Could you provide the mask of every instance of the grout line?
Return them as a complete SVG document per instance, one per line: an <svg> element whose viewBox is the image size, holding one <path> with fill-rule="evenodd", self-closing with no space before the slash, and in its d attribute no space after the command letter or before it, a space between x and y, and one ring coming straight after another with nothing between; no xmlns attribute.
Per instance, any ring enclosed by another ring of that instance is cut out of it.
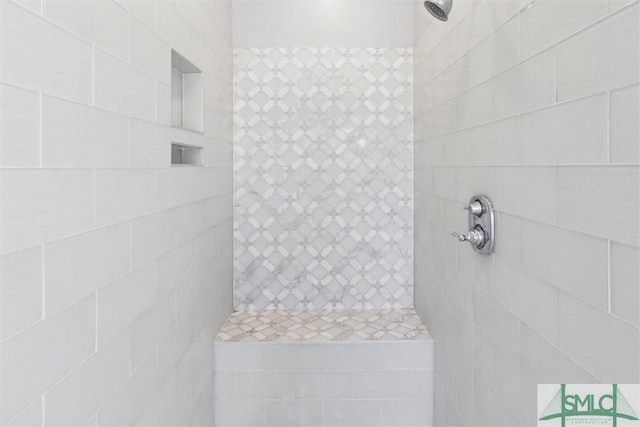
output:
<svg viewBox="0 0 640 427"><path fill-rule="evenodd" d="M560 343L560 310L561 312L560 306L560 302L561 290L558 288L554 287L556 290L556 322L555 326L556 334L556 339L558 347L559 347Z"/></svg>
<svg viewBox="0 0 640 427"><path fill-rule="evenodd" d="M606 92L606 134L605 141L606 151L606 164L611 165L611 101L612 91L610 90Z"/></svg>
<svg viewBox="0 0 640 427"><path fill-rule="evenodd" d="M40 407L43 421L44 419L44 393L35 398L33 401L29 401L26 406L22 408L14 415L3 424L4 426L19 425L14 422L28 411L32 406L39 402L40 402ZM38 426L42 426L45 424L41 424Z"/></svg>
<svg viewBox="0 0 640 427"><path fill-rule="evenodd" d="M129 272L132 272L136 270L136 268L134 268L133 249L133 219L132 219L128 221L129 227L129 260L130 264L129 268ZM151 261L155 261L155 258L152 260Z"/></svg>
<svg viewBox="0 0 640 427"><path fill-rule="evenodd" d="M607 301L607 310L609 314L613 314L612 309L611 276L612 271L611 270L611 240L607 240Z"/></svg>
<svg viewBox="0 0 640 427"><path fill-rule="evenodd" d="M159 110L159 96L158 98L159 86L160 82L158 79L154 79L154 90L155 112L154 123L158 125L160 125L159 120L159 115L160 117Z"/></svg>
<svg viewBox="0 0 640 427"><path fill-rule="evenodd" d="M128 64L132 64L133 54L133 33L132 29L133 23L131 14L127 13L128 22L127 25L128 39L127 48L127 62ZM156 35L157 37L157 33L153 33Z"/></svg>
<svg viewBox="0 0 640 427"><path fill-rule="evenodd" d="M92 57L91 62L92 66L91 75L92 79L91 84L91 101L90 105L94 107L96 106L96 77L97 73L96 60L96 46L92 46Z"/></svg>
<svg viewBox="0 0 640 427"><path fill-rule="evenodd" d="M38 126L38 131L39 167L42 168L43 166L43 92L38 92L39 117L38 118L39 121Z"/></svg>
<svg viewBox="0 0 640 427"><path fill-rule="evenodd" d="M95 335L94 352L98 352L98 292L96 289L95 296Z"/></svg>
<svg viewBox="0 0 640 427"><path fill-rule="evenodd" d="M556 107L586 100L591 98L605 95L610 91L602 91L574 98L564 100L552 104L548 104L531 110L528 110L502 117L496 118L490 121L478 123L478 124L464 128L457 129L441 133L425 136L415 140L414 143L427 142L440 137L446 136L471 129L479 128L491 125L495 123L528 115ZM449 100L423 113L414 116L414 122L421 120L429 115L435 109L456 99L457 97ZM583 163L579 164L565 164L568 166L599 165L606 165L602 163ZM634 84L614 89L614 91L617 91L638 86L635 83ZM630 163L629 165L638 165Z"/></svg>
<svg viewBox="0 0 640 427"><path fill-rule="evenodd" d="M92 231L99 228L98 226L97 217L97 195L98 191L97 186L97 169L94 165L94 168L92 169L93 189L93 227L91 231Z"/></svg>
<svg viewBox="0 0 640 427"><path fill-rule="evenodd" d="M41 298L41 313L40 320L44 320L46 311L45 310L46 307L45 302L45 295L46 289L45 282L46 284L45 277L45 246L44 242L41 246L41 289L42 293Z"/></svg>
<svg viewBox="0 0 640 427"><path fill-rule="evenodd" d="M553 50L553 85L554 101L553 106L558 105L558 72L557 59L558 53L556 48L554 45Z"/></svg>
<svg viewBox="0 0 640 427"><path fill-rule="evenodd" d="M127 127L127 139L128 143L127 148L128 149L127 154L127 169L132 169L132 151L133 151L132 147L133 143L132 132L132 118L129 116L126 117Z"/></svg>
<svg viewBox="0 0 640 427"><path fill-rule="evenodd" d="M560 224L560 209L559 184L559 178L560 166L556 166L552 169L554 169L554 178L553 187L555 207L554 211L555 215L555 221L553 225L562 228Z"/></svg>

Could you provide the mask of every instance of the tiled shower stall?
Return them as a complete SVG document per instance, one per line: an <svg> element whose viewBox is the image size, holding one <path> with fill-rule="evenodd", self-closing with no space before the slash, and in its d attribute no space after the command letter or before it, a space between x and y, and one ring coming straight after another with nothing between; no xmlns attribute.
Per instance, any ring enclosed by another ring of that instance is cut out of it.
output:
<svg viewBox="0 0 640 427"><path fill-rule="evenodd" d="M454 0L448 22L435 21L420 1L150 0L0 0L0 425L7 426L410 426L528 426L537 424L537 383L640 383L640 12L637 0ZM466 207L474 194L488 195L496 210L496 252L485 257L449 234L468 230Z"/></svg>

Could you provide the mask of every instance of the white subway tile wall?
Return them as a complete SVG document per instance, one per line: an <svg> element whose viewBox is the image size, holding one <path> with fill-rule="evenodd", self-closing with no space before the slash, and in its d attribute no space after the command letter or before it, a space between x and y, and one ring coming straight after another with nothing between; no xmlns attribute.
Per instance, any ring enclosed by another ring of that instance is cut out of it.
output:
<svg viewBox="0 0 640 427"><path fill-rule="evenodd" d="M412 48L250 48L234 50L234 100L234 171L235 175L234 208L235 246L234 305L236 309L350 309L411 308L413 304L413 160L412 152L413 82Z"/></svg>
<svg viewBox="0 0 640 427"><path fill-rule="evenodd" d="M455 1L449 23L435 22L416 2L415 91L415 307L437 343L435 357L436 425L536 425L536 383L639 382L640 297L639 258L640 188L638 116L639 50L639 10L638 1ZM466 228L466 213L460 208L477 191L493 199L497 213L496 253L485 259L448 236L449 231Z"/></svg>
<svg viewBox="0 0 640 427"><path fill-rule="evenodd" d="M38 15L11 2L3 2L2 13L2 36L3 82L55 96L83 103L91 103L93 96L93 63L94 47L89 43L77 37Z"/></svg>
<svg viewBox="0 0 640 427"><path fill-rule="evenodd" d="M239 426L332 426L412 426L427 427L433 425L434 396L433 391L433 342L429 336L410 341L388 340L313 343L305 342L239 342L217 341L215 347L216 385L215 390L216 427ZM274 359L282 362L273 365Z"/></svg>
<svg viewBox="0 0 640 427"><path fill-rule="evenodd" d="M2 139L1 153L1 167L38 167L40 163L40 134L39 130L40 108L40 95L36 92L26 90L12 86L2 84L0 88L0 112L3 126L0 130L0 135Z"/></svg>
<svg viewBox="0 0 640 427"><path fill-rule="evenodd" d="M2 320L0 336L2 395L0 425L22 426L51 425L213 425L213 339L232 308L232 70L233 54L230 44L230 1L45 1L0 1L1 28L1 171L2 215L0 219ZM170 98L171 48L176 49L203 70L206 84L204 134L170 128ZM170 167L171 141L205 147L205 167Z"/></svg>

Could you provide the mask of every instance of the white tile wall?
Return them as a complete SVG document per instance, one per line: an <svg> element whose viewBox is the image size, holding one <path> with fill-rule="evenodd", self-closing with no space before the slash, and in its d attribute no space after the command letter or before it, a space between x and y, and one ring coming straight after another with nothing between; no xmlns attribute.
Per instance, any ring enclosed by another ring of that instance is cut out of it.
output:
<svg viewBox="0 0 640 427"><path fill-rule="evenodd" d="M130 45L130 41L128 25L129 21L128 13L116 3L110 1L88 2L71 2L51 0L44 0L44 17L68 31L77 35L88 42L109 52L124 60L128 60Z"/></svg>
<svg viewBox="0 0 640 427"><path fill-rule="evenodd" d="M136 317L131 325L132 333L132 345L131 365L134 370L148 358L150 353L155 351L157 344L176 326L175 301L175 292L171 292L163 297L148 310L141 315Z"/></svg>
<svg viewBox="0 0 640 427"><path fill-rule="evenodd" d="M438 425L535 425L536 383L639 382L638 319L640 315L640 275L638 271L640 204L638 113L638 1L607 2L597 1L479 2L455 3L451 20L443 25L426 18L415 48L415 197L416 201L415 266L415 306L436 341L435 420ZM447 235L452 229L466 227L466 214L460 207L475 192L483 192L493 199L497 212L497 242L494 256L483 258ZM474 25L480 41L468 35ZM488 21L492 23L491 32L482 31ZM472 71L460 72L467 62ZM488 103L490 86L494 101ZM485 7L493 9L488 18Z"/></svg>
<svg viewBox="0 0 640 427"><path fill-rule="evenodd" d="M2 329L0 333L1 340L21 330L39 321L42 317L43 270L42 265L42 250L39 246L28 250L12 253L1 257L0 261L1 265L2 309Z"/></svg>
<svg viewBox="0 0 640 427"><path fill-rule="evenodd" d="M9 423L5 424L8 426L39 426L43 425L43 405L42 398L35 400L29 407L24 410L18 415L12 419Z"/></svg>
<svg viewBox="0 0 640 427"><path fill-rule="evenodd" d="M150 402L156 388L156 362L155 357L149 357L122 383L118 389L103 406L99 408L97 415L97 426L132 425L143 410Z"/></svg>
<svg viewBox="0 0 640 427"><path fill-rule="evenodd" d="M536 2L528 6L520 15L521 37L521 53L524 58L531 56L540 51L550 47L565 39L569 36L588 26L600 18L604 17L608 11L607 0L596 0L595 1L573 2L556 1Z"/></svg>
<svg viewBox="0 0 640 427"><path fill-rule="evenodd" d="M44 425L60 426L83 425L95 414L94 408L99 407L112 395L129 376L131 336L125 334L88 358L77 368L44 394L45 410Z"/></svg>
<svg viewBox="0 0 640 427"><path fill-rule="evenodd" d="M380 426L433 426L433 341L429 338L412 341L385 340L320 343L298 342L217 342L215 346L216 396L216 426Z"/></svg>
<svg viewBox="0 0 640 427"><path fill-rule="evenodd" d="M539 383L553 383L558 380L561 383L587 383L598 382L595 378L569 357L561 352L558 348L537 334L525 325L523 325L522 334L522 367L525 372L530 378L534 378Z"/></svg>
<svg viewBox="0 0 640 427"><path fill-rule="evenodd" d="M76 168L120 168L129 166L129 153L128 120L125 116L108 112L91 107L43 95L42 104L42 166L47 167Z"/></svg>
<svg viewBox="0 0 640 427"><path fill-rule="evenodd" d="M132 169L100 169L96 171L96 226L102 226L120 222L153 213L157 210L157 171L153 169L130 168Z"/></svg>
<svg viewBox="0 0 640 427"><path fill-rule="evenodd" d="M636 164L640 164L640 144L637 143L637 136L640 132L640 107L637 101L640 97L638 85L611 92L610 101L610 161L613 163Z"/></svg>
<svg viewBox="0 0 640 427"><path fill-rule="evenodd" d="M129 329L133 322L157 302L157 266L155 262L151 262L117 280L98 291L98 347L103 346Z"/></svg>
<svg viewBox="0 0 640 427"><path fill-rule="evenodd" d="M472 50L469 57L472 63L473 69L473 79L475 83L480 83L489 79L504 71L518 62L519 54L519 21L516 19L512 19L502 26ZM492 8L495 10L503 10L500 8Z"/></svg>
<svg viewBox="0 0 640 427"><path fill-rule="evenodd" d="M532 274L539 277L553 285L600 307L604 309L607 305L607 276L608 270L607 247L607 241L564 229L523 220L519 230L521 234L521 264ZM584 269L585 265L589 265L589 269Z"/></svg>
<svg viewBox="0 0 640 427"><path fill-rule="evenodd" d="M165 83L170 83L171 67L171 62L170 49L169 45L165 42L150 29L146 26L135 19L131 19L131 37L132 41L131 48L131 62L144 71L152 75Z"/></svg>
<svg viewBox="0 0 640 427"><path fill-rule="evenodd" d="M50 243L44 245L45 317L74 303L110 283L131 270L131 243L130 224L124 223L99 229Z"/></svg>
<svg viewBox="0 0 640 427"><path fill-rule="evenodd" d="M640 338L636 328L624 323L604 312L586 304L564 293L560 293L559 304L559 349L577 363L603 382L610 383L614 382L631 383L637 379L640 374L640 367L637 363ZM603 363L603 360L615 360L617 363Z"/></svg>
<svg viewBox="0 0 640 427"><path fill-rule="evenodd" d="M505 120L494 121L485 125L474 128L472 132L473 158L473 164L480 166L485 166L510 165L519 164L519 147L518 118L503 119Z"/></svg>
<svg viewBox="0 0 640 427"><path fill-rule="evenodd" d="M3 2L2 27L2 41L3 81L11 84L84 103L90 103L92 99L93 57L93 50L90 44L61 29L52 23L10 2Z"/></svg>
<svg viewBox="0 0 640 427"><path fill-rule="evenodd" d="M306 372L300 372L295 375L295 397L299 399L313 399L332 398L334 399L351 397L352 373L348 372L334 372L328 373Z"/></svg>
<svg viewBox="0 0 640 427"><path fill-rule="evenodd" d="M47 241L51 241L91 229L94 224L95 209L94 204L94 179L92 170L82 169L73 170L33 169L3 169L2 174L2 206L3 210L1 238L3 254L36 246Z"/></svg>
<svg viewBox="0 0 640 427"><path fill-rule="evenodd" d="M0 162L3 167L38 167L40 163L39 125L40 115L39 93L7 85L0 85L1 110L0 129L2 141Z"/></svg>
<svg viewBox="0 0 640 427"><path fill-rule="evenodd" d="M557 203L555 195L556 181L556 169L549 167L500 167L495 169L494 176L494 193L492 200L502 211L530 219L552 224L557 223ZM526 186L526 197L522 197L523 190ZM532 204L535 208L531 208Z"/></svg>
<svg viewBox="0 0 640 427"><path fill-rule="evenodd" d="M95 297L91 296L55 315L51 316L6 340L2 344L3 361L2 366L3 390L3 405L2 422L5 423L41 396L48 389L71 372L87 357L95 352Z"/></svg>
<svg viewBox="0 0 640 427"><path fill-rule="evenodd" d="M0 425L24 426L145 425L213 425L213 338L231 309L232 228L231 165L232 58L229 2L190 2L179 5L165 0L119 1L2 1L0 99L2 215L0 219L2 320L0 336L2 397ZM203 66L208 85L204 103L216 112L204 120L208 136L170 128L170 52L173 47ZM205 146L206 167L176 170L170 167L171 141ZM167 17L180 23L180 32L166 31Z"/></svg>
<svg viewBox="0 0 640 427"><path fill-rule="evenodd" d="M120 112L133 117L150 121L155 120L155 83L153 78L134 67L96 48L95 53L95 103L97 107L112 111Z"/></svg>
<svg viewBox="0 0 640 427"><path fill-rule="evenodd" d="M124 9L128 11L130 15L146 25L150 29L155 31L157 28L157 9L156 2L151 0L147 1L125 0L116 0L117 4L121 5Z"/></svg>
<svg viewBox="0 0 640 427"><path fill-rule="evenodd" d="M427 399L421 398L419 399L387 399L382 401L382 420L381 425L386 426L420 426L423 419L433 419L433 411L434 403L433 399Z"/></svg>
<svg viewBox="0 0 640 427"><path fill-rule="evenodd" d="M558 169L558 221L559 225L616 241L636 246L640 245L640 226L637 215L640 211L640 194L637 190L640 177L640 170L636 167L584 167L578 168L570 167ZM586 197L594 200L589 215L582 215L578 212L581 205L580 199Z"/></svg>
<svg viewBox="0 0 640 427"><path fill-rule="evenodd" d="M494 99L495 117L500 118L515 115L537 109L554 103L556 98L555 87L555 61L554 52L547 51L518 64L495 77L493 81L494 87Z"/></svg>
<svg viewBox="0 0 640 427"><path fill-rule="evenodd" d="M522 164L543 165L600 164L607 163L607 98L606 93L591 97L546 108L520 117L520 152Z"/></svg>
<svg viewBox="0 0 640 427"><path fill-rule="evenodd" d="M520 318L522 322L552 343L557 343L558 303L558 289L549 285L506 262L496 258L494 279L490 284L492 293L497 301L503 306ZM546 316L539 316L543 311Z"/></svg>
<svg viewBox="0 0 640 427"><path fill-rule="evenodd" d="M640 314L635 303L640 299L640 289L635 285L638 280L638 276L640 269L640 250L636 247L618 244L612 242L610 248L610 254L611 270L610 274L611 312L615 315L629 322L636 327L640 327Z"/></svg>
<svg viewBox="0 0 640 427"><path fill-rule="evenodd" d="M459 95L456 101L456 106L457 128L466 128L491 121L493 118L493 85L491 81L480 85L472 89L465 93Z"/></svg>
<svg viewBox="0 0 640 427"><path fill-rule="evenodd" d="M204 217L204 210L202 202L198 202L150 215L145 217L137 218L132 221L132 259L134 267L141 266L186 241L194 238L203 231Z"/></svg>
<svg viewBox="0 0 640 427"><path fill-rule="evenodd" d="M557 55L557 94L558 100L563 100L585 96L627 86L633 84L637 84L640 70L640 47L638 38L628 36L637 33L639 22L638 3L634 4L618 12L609 18L601 21L579 34L558 45L556 49Z"/></svg>
<svg viewBox="0 0 640 427"><path fill-rule="evenodd" d="M139 120L130 119L130 164L131 168L159 168L170 164L170 158L171 134L166 132L166 129L159 125L152 123ZM170 105L170 94L164 99L165 104Z"/></svg>
<svg viewBox="0 0 640 427"><path fill-rule="evenodd" d="M18 4L19 4L28 9L32 10L36 13L41 14L42 12L42 0L18 0L14 2Z"/></svg>

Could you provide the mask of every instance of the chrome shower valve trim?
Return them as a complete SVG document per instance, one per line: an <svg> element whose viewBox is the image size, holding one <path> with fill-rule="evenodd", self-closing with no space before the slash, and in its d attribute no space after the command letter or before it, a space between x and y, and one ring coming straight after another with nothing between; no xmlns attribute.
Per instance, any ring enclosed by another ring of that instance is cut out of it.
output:
<svg viewBox="0 0 640 427"><path fill-rule="evenodd" d="M456 237L460 242L469 242L474 249L481 254L488 255L493 252L495 244L495 218L492 203L486 196L476 195L471 198L468 205L464 209L468 210L468 218L469 232L464 234L453 231L452 235Z"/></svg>

